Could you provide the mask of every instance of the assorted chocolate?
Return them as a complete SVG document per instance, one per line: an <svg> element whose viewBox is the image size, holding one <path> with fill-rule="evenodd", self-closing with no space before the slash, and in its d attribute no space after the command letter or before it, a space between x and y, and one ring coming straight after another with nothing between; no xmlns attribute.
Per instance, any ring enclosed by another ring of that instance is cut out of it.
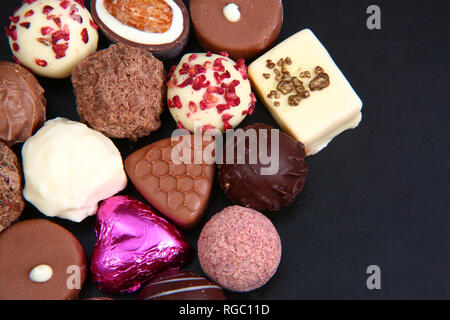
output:
<svg viewBox="0 0 450 320"><path fill-rule="evenodd" d="M305 29L292 36L278 45L256 60L249 67L249 76L259 97L268 109L280 127L286 132L305 145L306 155L314 155L327 146L330 141L345 130L357 127L362 118L361 112L362 102L342 73L336 65L325 48L309 29Z"/></svg>
<svg viewBox="0 0 450 320"><path fill-rule="evenodd" d="M226 208L212 217L202 229L198 242L198 256L203 272L211 279L228 290L238 292L246 292L257 289L269 281L275 273L281 260L281 241L279 235L271 221L264 215L255 210L238 206L232 206Z"/></svg>
<svg viewBox="0 0 450 320"><path fill-rule="evenodd" d="M222 288L204 277L198 275L193 272L175 269L170 269L151 281L140 291L138 299L143 300L226 300L226 297Z"/></svg>
<svg viewBox="0 0 450 320"><path fill-rule="evenodd" d="M192 21L197 39L202 48L207 51L216 52L227 51L233 59L247 58L251 58L256 56L270 47L277 38L280 32L283 20L283 6L281 0L240 0L222 1L200 0L192 0L189 2Z"/></svg>
<svg viewBox="0 0 450 320"><path fill-rule="evenodd" d="M126 159L125 164L126 172L141 195L156 209L182 228L189 229L196 225L201 218L208 204L215 172L214 157L209 161L203 157L204 151L210 149L210 155L215 149L215 141L211 138L203 139L199 135L200 141L192 135L187 135L161 140L145 147L135 152ZM181 156L178 160L175 155Z"/></svg>
<svg viewBox="0 0 450 320"><path fill-rule="evenodd" d="M103 202L98 211L95 230L97 238L91 260L91 275L94 283L100 291L119 294L135 292L146 282L160 273L170 268L182 267L189 262L192 256L192 249L178 229L156 214L150 206L127 196L115 196Z"/></svg>
<svg viewBox="0 0 450 320"><path fill-rule="evenodd" d="M0 61L0 141L10 145L17 143L24 142L38 129L43 125L46 120L46 100L44 96L44 90L32 73L20 65L13 63L4 61Z"/></svg>
<svg viewBox="0 0 450 320"><path fill-rule="evenodd" d="M227 155L232 149L234 156L230 164L228 159L223 159L224 164L218 165L218 179L221 186L227 196L232 202L261 211L277 212L283 207L293 202L304 186L308 169L305 160L305 150L303 144L295 141L292 137L272 127L257 123L242 129L244 134L236 134L228 140L225 149ZM252 162L251 155L256 155L256 160ZM270 161L266 161L264 157L268 157ZM263 152L263 145L267 151Z"/></svg>
<svg viewBox="0 0 450 320"><path fill-rule="evenodd" d="M163 109L166 92L164 67L162 63L146 50L117 43L82 60L73 71L72 80L78 111L81 121L87 123L93 128L112 138L125 138L135 141L139 138L146 136L159 128L161 124L160 117Z"/></svg>
<svg viewBox="0 0 450 320"><path fill-rule="evenodd" d="M97 51L98 37L98 28L93 21L89 12L85 7L83 0L26 0L9 18L10 22L6 30L14 60L28 68L38 75L51 78L64 78L69 77L73 68L85 57Z"/></svg>
<svg viewBox="0 0 450 320"><path fill-rule="evenodd" d="M25 180L24 197L45 215L52 217L58 217L78 222L96 213L99 201L109 198L125 188L127 184L127 180L121 155L111 140L99 132L89 128L84 124L61 118L57 118L48 121L37 133L26 141L22 149L23 167Z"/></svg>
<svg viewBox="0 0 450 320"><path fill-rule="evenodd" d="M269 214L293 203L304 186L308 169L305 158L318 152L343 131L357 126L361 120L361 101L323 46L309 29L300 31L255 60L247 69L244 58L252 58L267 50L277 38L283 21L282 0L189 1L190 13L199 44L208 52L185 54L167 75L162 61L181 55L189 39L190 16L182 0L91 0L92 18L83 0L26 0L9 18L6 32L15 63L0 61L0 299L76 299L87 276L86 260L80 243L69 231L47 219L35 219L18 222L27 200L45 215L80 222L96 214L95 233L97 239L90 262L90 279L99 290L112 294L137 293L140 300L225 300L224 291L247 292L265 285L276 274L282 253L281 239L275 227L261 211ZM59 118L46 121L46 102L43 89L31 72L45 77L62 78L71 76L80 122ZM219 184L230 201L238 205L228 207L213 216L202 228L197 244L198 259L205 276L181 269L191 261L195 251L179 229L192 229L198 225L207 209L213 188L216 164ZM181 132L133 151L125 160L110 138L126 139L135 142L159 129L165 104ZM265 124L255 123L227 134L255 111L256 100L253 87L278 124L286 133ZM127 187L127 174L138 192L149 204L119 193ZM97 52L98 27L115 44ZM8 146L22 142L22 168L16 155ZM223 132L228 139L221 151ZM86 300L104 300L109 298L93 297Z"/></svg>
<svg viewBox="0 0 450 320"><path fill-rule="evenodd" d="M181 0L91 0L91 10L95 21L104 33L111 41L125 44L141 48L149 51L159 59L166 60L174 58L180 55L186 46L189 38L190 30L190 22L188 10Z"/></svg>
<svg viewBox="0 0 450 320"><path fill-rule="evenodd" d="M1 232L12 224L18 220L25 206L25 202L22 193L23 184L22 169L15 153L4 143L0 142L0 232Z"/></svg>
<svg viewBox="0 0 450 320"><path fill-rule="evenodd" d="M0 264L0 300L72 300L77 298L86 278L87 271L85 255L82 246L70 232L57 224L45 219L31 219L17 223L0 233L0 251L1 255Z"/></svg>
<svg viewBox="0 0 450 320"><path fill-rule="evenodd" d="M247 73L247 68L243 59L235 62L229 58L227 53L218 54L204 53L185 54L177 66L172 68L169 77L167 95L167 103L170 111L179 128L187 129L196 133L201 133L209 130L223 132L237 126L243 121L247 114L252 114L255 106L256 100L251 88Z"/></svg>

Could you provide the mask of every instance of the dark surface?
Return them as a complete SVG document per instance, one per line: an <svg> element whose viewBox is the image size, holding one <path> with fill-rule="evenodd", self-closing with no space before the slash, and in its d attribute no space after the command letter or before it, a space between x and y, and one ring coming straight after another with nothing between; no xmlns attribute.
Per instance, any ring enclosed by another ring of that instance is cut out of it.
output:
<svg viewBox="0 0 450 320"><path fill-rule="evenodd" d="M411 299L450 298L449 140L448 136L450 48L448 29L448 14L450 7L449 1L376 1L382 12L382 30L368 30L366 26L366 8L374 2L363 0L344 1L326 0L285 0L285 19L278 43L301 29L309 27L324 44L363 101L363 121L357 129L342 134L320 153L307 159L309 170L305 188L292 205L270 216L281 236L283 251L280 267L272 280L262 288L246 294L226 293L230 299ZM71 80L57 80L38 78L45 90L48 103L48 120L61 115L78 121ZM55 218L50 219L69 229L82 243L89 261L95 243L94 216L79 224ZM115 140L124 158L136 149L168 136L176 126L166 108L162 118L162 129L136 143ZM230 204L215 181L209 207L199 227L185 234L194 246L203 225L213 214ZM366 288L367 267L374 264L381 267L381 291L371 291ZM241 127L257 121L273 126L277 125L262 104L258 102L254 115L247 118ZM1 2L2 22L6 24L9 16L20 1ZM81 298L103 295L87 279ZM5 35L0 43L0 60L12 60ZM41 214L28 203L22 219L43 218ZM186 52L200 51L192 33ZM124 193L141 199L130 182ZM202 274L196 257L187 268ZM105 48L108 42L101 36L100 48ZM178 61L174 60L165 64L167 69ZM20 154L21 144L13 148ZM122 298L136 298L132 295Z"/></svg>

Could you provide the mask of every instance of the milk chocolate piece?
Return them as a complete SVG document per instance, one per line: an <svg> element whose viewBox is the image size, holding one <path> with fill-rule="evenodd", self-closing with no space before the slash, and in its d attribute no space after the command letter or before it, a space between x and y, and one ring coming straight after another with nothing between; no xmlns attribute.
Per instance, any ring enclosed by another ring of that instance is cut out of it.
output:
<svg viewBox="0 0 450 320"><path fill-rule="evenodd" d="M46 101L44 97L44 90L32 73L23 67L14 63L4 61L0 61L0 140L9 145L12 145L19 142L23 142L31 136L35 130L39 129L46 120Z"/></svg>
<svg viewBox="0 0 450 320"><path fill-rule="evenodd" d="M302 189L306 180L307 166L304 160L305 156L304 146L285 133L278 131L279 135L278 141L274 141L273 128L263 124L254 124L243 128L243 132L255 131L257 139L253 144L244 135L240 136L236 135L233 139L228 140L225 151L234 149L234 162L218 165L218 180L229 199L235 203L261 211L276 212L293 202ZM257 150L253 146L259 146L267 144L267 150L270 160L270 164L263 164L262 154L258 148L257 164L250 163L250 155ZM237 145L245 145L245 163L239 162L237 157L242 153ZM278 144L278 169L276 165L275 150L272 150L272 144ZM263 172L262 168L273 168L273 172Z"/></svg>
<svg viewBox="0 0 450 320"><path fill-rule="evenodd" d="M362 102L329 54L326 49L308 28L295 34L253 62L249 67L249 75L260 98L281 128L299 141L305 145L307 155L315 154L328 145L331 140L345 130L354 128L358 126L362 118L361 110ZM273 62L287 60L289 57L290 63L274 67ZM290 74L290 79L281 79L281 72ZM294 90L289 93L285 90L290 84ZM269 93L277 89L278 97ZM265 78L264 73L269 73L271 77Z"/></svg>
<svg viewBox="0 0 450 320"><path fill-rule="evenodd" d="M188 42L190 30L190 22L188 10L181 0L95 0L91 0L91 6L92 16L106 36L113 42L118 42L148 50L159 59L164 60L171 59L181 54Z"/></svg>
<svg viewBox="0 0 450 320"><path fill-rule="evenodd" d="M83 248L75 237L67 230L55 223L42 219L32 219L23 221L15 224L0 234L0 251L1 255L0 264L0 300L69 300L77 298L86 277L86 262ZM32 272L40 268L44 269L37 278Z"/></svg>
<svg viewBox="0 0 450 320"><path fill-rule="evenodd" d="M222 288L209 280L194 273L189 271L171 269L149 282L141 291L138 298L140 300L225 300L226 298Z"/></svg>
<svg viewBox="0 0 450 320"><path fill-rule="evenodd" d="M205 50L215 52L227 51L232 59L247 58L251 58L266 50L277 38L281 29L283 18L283 8L281 0L234 0L228 1L190 0L190 11L193 24L197 38L200 44Z"/></svg>
<svg viewBox="0 0 450 320"><path fill-rule="evenodd" d="M194 161L195 154L201 155L215 148L215 143L212 138L205 136L198 141L194 135L187 135L173 139L169 138L156 142L137 151L128 157L125 162L126 172L137 189L149 203L179 226L185 229L190 229L199 221L208 204L214 176L215 168L213 161L207 163L203 157ZM180 143L185 143L190 154L182 161L176 161L172 156L172 151L176 147L182 149Z"/></svg>

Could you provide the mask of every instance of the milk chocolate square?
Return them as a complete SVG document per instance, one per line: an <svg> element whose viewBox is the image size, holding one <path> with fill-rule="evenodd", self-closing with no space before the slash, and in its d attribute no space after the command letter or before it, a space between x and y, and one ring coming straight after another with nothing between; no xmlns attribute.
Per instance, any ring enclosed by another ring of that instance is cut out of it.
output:
<svg viewBox="0 0 450 320"><path fill-rule="evenodd" d="M194 135L188 135L183 138L172 139L168 138L151 144L135 152L126 159L125 164L126 172L140 194L155 208L180 227L186 229L192 228L200 219L208 204L215 172L215 165L213 161L205 161L202 155L207 154L212 155L211 150L215 150L215 143L213 138L194 139ZM185 157L173 159L172 153ZM180 143L186 144L187 148L182 149Z"/></svg>
<svg viewBox="0 0 450 320"><path fill-rule="evenodd" d="M361 112L362 102L333 60L326 49L308 28L292 36L272 49L255 61L249 67L249 75L260 99L266 106L282 129L304 144L307 155L313 155L325 147L335 137L347 129L355 128L360 122L362 117Z"/></svg>

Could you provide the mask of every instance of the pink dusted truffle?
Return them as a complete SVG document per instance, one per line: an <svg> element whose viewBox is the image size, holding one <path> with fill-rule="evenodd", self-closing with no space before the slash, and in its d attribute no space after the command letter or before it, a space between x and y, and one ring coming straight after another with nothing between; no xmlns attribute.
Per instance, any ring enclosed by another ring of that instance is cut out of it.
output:
<svg viewBox="0 0 450 320"><path fill-rule="evenodd" d="M281 257L281 243L279 235L271 221L266 216L255 210L238 206L231 206L216 214L203 228L198 241L198 255L202 269L208 277L230 291L247 292L258 288L267 283L277 270Z"/></svg>

